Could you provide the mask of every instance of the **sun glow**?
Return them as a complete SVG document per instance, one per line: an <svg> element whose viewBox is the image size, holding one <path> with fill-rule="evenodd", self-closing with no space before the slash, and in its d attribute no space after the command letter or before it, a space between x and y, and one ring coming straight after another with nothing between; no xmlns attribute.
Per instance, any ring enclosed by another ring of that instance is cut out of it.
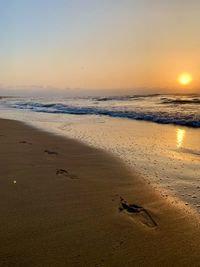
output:
<svg viewBox="0 0 200 267"><path fill-rule="evenodd" d="M180 84L185 86L190 84L192 82L193 78L191 75L192 74L186 73L181 73L178 77L178 81Z"/></svg>
<svg viewBox="0 0 200 267"><path fill-rule="evenodd" d="M186 131L183 129L178 128L176 132L177 146L177 148L181 148L183 144L185 136Z"/></svg>

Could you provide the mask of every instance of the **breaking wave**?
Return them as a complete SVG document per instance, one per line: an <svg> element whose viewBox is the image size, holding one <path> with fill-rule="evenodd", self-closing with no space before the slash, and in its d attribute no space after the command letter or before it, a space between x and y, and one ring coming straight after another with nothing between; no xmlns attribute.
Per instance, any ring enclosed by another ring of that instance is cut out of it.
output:
<svg viewBox="0 0 200 267"><path fill-rule="evenodd" d="M48 103L43 103L46 101L17 101L11 104L12 107L19 109L27 109L36 112L82 115L101 115L113 117L125 118L129 119L149 121L164 124L173 124L191 127L200 128L200 97L198 96L183 97L177 96L170 97L168 96L151 95L149 96L135 96L113 97L90 98L82 99L66 99L65 101L61 101Z"/></svg>

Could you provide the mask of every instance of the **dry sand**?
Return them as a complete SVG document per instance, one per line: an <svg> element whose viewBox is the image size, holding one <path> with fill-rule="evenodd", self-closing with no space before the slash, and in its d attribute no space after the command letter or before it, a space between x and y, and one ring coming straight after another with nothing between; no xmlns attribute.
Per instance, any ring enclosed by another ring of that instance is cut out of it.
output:
<svg viewBox="0 0 200 267"><path fill-rule="evenodd" d="M187 209L181 203L176 205L171 203L157 193L139 177L122 164L119 160L103 151L92 148L72 140L54 136L27 126L17 121L0 120L0 215L0 266L12 267L45 266L78 266L165 266L200 266L200 227L198 215ZM132 203L140 206L131 206Z"/></svg>

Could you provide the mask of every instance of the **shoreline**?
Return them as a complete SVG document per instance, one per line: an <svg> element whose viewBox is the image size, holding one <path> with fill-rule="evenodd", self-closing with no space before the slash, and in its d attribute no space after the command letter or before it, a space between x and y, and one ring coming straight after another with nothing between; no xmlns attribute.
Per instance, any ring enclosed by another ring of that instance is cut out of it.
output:
<svg viewBox="0 0 200 267"><path fill-rule="evenodd" d="M159 190L165 191L165 195L170 195L183 201L186 205L190 205L200 213L200 190L198 185L200 181L199 177L200 173L199 168L199 155L200 151L199 142L199 130L186 127L180 127L172 125L165 125L148 122L123 119L93 116L42 113L13 109L1 109L1 117L8 119L15 119L44 131L68 138L71 138L98 149L102 149L122 160L130 169L130 167L144 177L146 181Z"/></svg>
<svg viewBox="0 0 200 267"><path fill-rule="evenodd" d="M1 167L0 171L1 197L0 213L2 218L0 236L2 241L0 247L0 266L129 266L194 266L200 259L199 251L200 247L200 228L199 216L191 211L180 203L173 204L158 194L135 173L131 171L118 159L108 153L98 149L89 147L78 141L46 133L17 121L0 119L0 131L1 153L0 157ZM120 197L128 203L138 205L144 209L134 213L122 208Z"/></svg>

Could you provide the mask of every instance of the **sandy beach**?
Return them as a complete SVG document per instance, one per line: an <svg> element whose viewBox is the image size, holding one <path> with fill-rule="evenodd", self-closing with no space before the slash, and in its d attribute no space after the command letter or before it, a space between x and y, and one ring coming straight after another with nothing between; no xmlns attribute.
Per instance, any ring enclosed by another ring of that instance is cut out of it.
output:
<svg viewBox="0 0 200 267"><path fill-rule="evenodd" d="M181 203L173 203L160 195L140 177L127 168L120 160L101 150L89 147L73 140L51 135L27 126L20 122L0 119L0 135L1 149L0 160L1 164L0 173L0 192L1 198L0 211L1 221L0 236L1 240L0 249L0 266L132 266L198 266L200 245L200 230L199 218L197 214Z"/></svg>

